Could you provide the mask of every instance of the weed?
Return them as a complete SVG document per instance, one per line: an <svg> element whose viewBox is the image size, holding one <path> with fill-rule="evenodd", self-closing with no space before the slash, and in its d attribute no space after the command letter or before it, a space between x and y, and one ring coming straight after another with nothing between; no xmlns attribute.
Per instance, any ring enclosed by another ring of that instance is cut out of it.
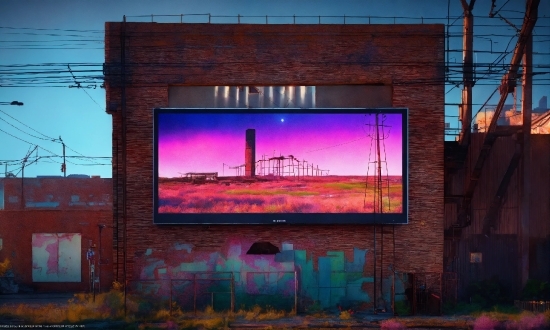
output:
<svg viewBox="0 0 550 330"><path fill-rule="evenodd" d="M345 311L341 311L339 317L342 320L348 320L352 318L352 313L349 311L343 310Z"/></svg>
<svg viewBox="0 0 550 330"><path fill-rule="evenodd" d="M544 314L534 314L526 312L521 314L521 315L518 319L507 322L506 329L511 329L509 330L516 329L526 330L543 329L547 329L548 325L550 325L549 321Z"/></svg>
<svg viewBox="0 0 550 330"><path fill-rule="evenodd" d="M521 300L550 300L550 283L543 281L530 279L527 282L521 293Z"/></svg>
<svg viewBox="0 0 550 330"><path fill-rule="evenodd" d="M290 315L295 315L295 311L289 312L291 313L287 313L281 310L277 310L268 306L264 311L260 306L256 305L249 310L240 309L235 315L243 317L248 321L257 320L271 320L280 319Z"/></svg>
<svg viewBox="0 0 550 330"><path fill-rule="evenodd" d="M209 305L209 306L206 307L204 313L207 315L214 315L216 313L213 308L213 307Z"/></svg>
<svg viewBox="0 0 550 330"><path fill-rule="evenodd" d="M492 330L497 326L499 325L499 321L485 315L481 316L475 320L473 327L474 330Z"/></svg>
<svg viewBox="0 0 550 330"><path fill-rule="evenodd" d="M311 313L318 313L322 311L322 308L319 301L317 300L311 304L311 305L307 307L307 311Z"/></svg>
<svg viewBox="0 0 550 330"><path fill-rule="evenodd" d="M343 320L347 320L351 319L354 312L352 309L345 310L340 306L338 306L338 308L340 312L339 318Z"/></svg>
<svg viewBox="0 0 550 330"><path fill-rule="evenodd" d="M245 319L249 320L253 320L254 319L259 315L261 311L261 307L257 305L254 305L250 311L245 311L244 314Z"/></svg>
<svg viewBox="0 0 550 330"><path fill-rule="evenodd" d="M74 298L68 300L69 305L62 307L54 304L50 304L42 306L31 306L20 304L17 308L9 307L0 307L0 314L19 318L35 324L48 323L61 323L65 322L74 323L82 322L88 320L108 319L110 320L123 318L124 309L123 292L112 290L110 292L97 294L93 302L90 294L75 294Z"/></svg>
<svg viewBox="0 0 550 330"><path fill-rule="evenodd" d="M0 262L0 276L4 276L10 269L11 271L11 263L9 259L7 258L5 258L3 262Z"/></svg>
<svg viewBox="0 0 550 330"><path fill-rule="evenodd" d="M485 309L489 308L498 304L505 304L509 302L510 295L506 288L500 281L497 277L493 277L493 278L485 280L474 282L470 284L466 290L469 297L472 303L481 305L481 307Z"/></svg>
<svg viewBox="0 0 550 330"><path fill-rule="evenodd" d="M256 319L259 320L271 320L283 318L287 315L286 314L284 311L278 311L272 308L267 308L264 313L260 313L257 317Z"/></svg>
<svg viewBox="0 0 550 330"><path fill-rule="evenodd" d="M395 303L395 307L397 315L402 316L411 314L410 313L410 306L408 302L406 301L396 301Z"/></svg>
<svg viewBox="0 0 550 330"><path fill-rule="evenodd" d="M382 321L380 325L382 330L401 330L405 329L405 326L401 323L394 319L387 319L389 320Z"/></svg>
<svg viewBox="0 0 550 330"><path fill-rule="evenodd" d="M122 291L124 289L124 285L121 283L117 281L114 281L112 284L112 289L116 291Z"/></svg>

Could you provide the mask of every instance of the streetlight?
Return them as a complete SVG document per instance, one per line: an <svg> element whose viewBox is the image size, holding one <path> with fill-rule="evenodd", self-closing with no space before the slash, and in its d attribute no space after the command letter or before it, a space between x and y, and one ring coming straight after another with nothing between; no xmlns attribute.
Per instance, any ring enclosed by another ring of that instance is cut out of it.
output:
<svg viewBox="0 0 550 330"><path fill-rule="evenodd" d="M17 101L14 101L10 102L0 102L0 105L9 105L22 106L25 104L22 102Z"/></svg>

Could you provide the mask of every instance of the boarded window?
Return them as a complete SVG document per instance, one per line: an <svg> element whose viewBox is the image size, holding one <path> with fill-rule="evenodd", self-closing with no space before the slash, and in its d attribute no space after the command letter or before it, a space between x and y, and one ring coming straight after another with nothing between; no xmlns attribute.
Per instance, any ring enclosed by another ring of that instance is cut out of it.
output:
<svg viewBox="0 0 550 330"><path fill-rule="evenodd" d="M33 262L32 276L33 282L81 282L81 234L77 233L36 233L32 235L32 264Z"/></svg>

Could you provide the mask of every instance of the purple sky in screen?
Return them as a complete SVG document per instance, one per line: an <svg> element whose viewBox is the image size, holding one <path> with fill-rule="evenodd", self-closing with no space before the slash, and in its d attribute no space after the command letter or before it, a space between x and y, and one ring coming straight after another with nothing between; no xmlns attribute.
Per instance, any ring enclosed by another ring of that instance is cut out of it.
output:
<svg viewBox="0 0 550 330"><path fill-rule="evenodd" d="M330 170L329 175L365 175L374 173L374 164L376 152L374 121L375 114L327 114L299 113L281 114L265 113L261 114L235 113L161 113L158 117L158 168L160 177L179 177L180 173L193 172L218 172L219 176L231 176L236 174L235 170L230 170L227 166L236 166L244 164L245 150L245 129L256 129L256 160L283 155L292 155L300 161L304 160L324 170ZM402 114L379 114L379 120L385 126L378 131L381 137L381 156L386 158L388 175L402 175ZM383 163L383 174L387 173Z"/></svg>

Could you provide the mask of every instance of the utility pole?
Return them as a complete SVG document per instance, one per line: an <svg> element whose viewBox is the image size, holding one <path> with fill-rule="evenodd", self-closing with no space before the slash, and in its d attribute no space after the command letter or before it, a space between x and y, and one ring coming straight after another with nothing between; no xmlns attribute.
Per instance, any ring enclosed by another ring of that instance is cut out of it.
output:
<svg viewBox="0 0 550 330"><path fill-rule="evenodd" d="M24 172L25 164L27 160L27 157L25 157L22 162L22 168L21 187L21 208L22 210L25 208L24 187Z"/></svg>
<svg viewBox="0 0 550 330"><path fill-rule="evenodd" d="M62 144L63 150L63 162L61 167L61 171L63 172L64 177L66 177L66 160L65 145L60 135L59 139Z"/></svg>
<svg viewBox="0 0 550 330"><path fill-rule="evenodd" d="M498 136L492 133L496 130L497 121L509 93L511 93L515 90L519 67L523 58L526 42L531 35L537 19L538 6L541 0L528 0L528 2L523 23L509 68L507 72L503 77L499 88L501 96L490 123L487 128L483 143L476 161L473 164L470 176L469 182L465 191L461 207L460 206L458 226L462 228L470 224L470 209L472 197L480 178L483 167L490 153L492 147Z"/></svg>
<svg viewBox="0 0 550 330"><path fill-rule="evenodd" d="M27 161L29 156L39 147L37 146L36 146L29 152L28 152L22 161L22 169L21 188L21 209L24 209L26 204L25 200L24 189L24 171L25 165Z"/></svg>
<svg viewBox="0 0 550 330"><path fill-rule="evenodd" d="M98 224L99 234L99 238L98 257L98 277L97 275L98 281L98 292L101 293L101 275L102 255L102 229L106 227L106 225L102 224Z"/></svg>
<svg viewBox="0 0 550 330"><path fill-rule="evenodd" d="M472 114L472 88L474 84L473 75L473 27L474 21L472 11L474 6L475 0L470 0L469 6L466 0L460 0L464 11L463 32L463 85L461 105L459 111L459 118L462 124L461 133L459 138L461 146L467 146L470 142Z"/></svg>
<svg viewBox="0 0 550 330"><path fill-rule="evenodd" d="M533 42L532 33L530 33L526 41L524 50L523 59L522 92L523 139L523 189L521 205L521 242L520 246L521 260L520 264L521 272L521 286L523 289L529 278L529 240L530 234L529 230L530 224L530 209L531 185L531 177L530 173L531 167L531 135L532 113L532 50ZM538 8L535 8L531 18L536 20L538 15ZM526 1L526 11L530 1Z"/></svg>

